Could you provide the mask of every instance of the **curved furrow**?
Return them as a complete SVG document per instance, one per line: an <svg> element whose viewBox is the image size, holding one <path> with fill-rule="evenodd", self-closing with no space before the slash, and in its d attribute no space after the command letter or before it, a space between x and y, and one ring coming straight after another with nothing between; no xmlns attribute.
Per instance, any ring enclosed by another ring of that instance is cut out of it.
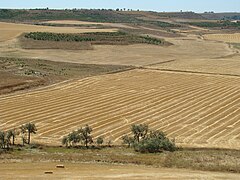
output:
<svg viewBox="0 0 240 180"><path fill-rule="evenodd" d="M42 111L39 111L39 108L37 112L41 114L46 118L46 110L44 114L43 115ZM31 116L35 114L31 113ZM71 104L72 104L72 102L68 102ZM61 101L60 103L62 103ZM95 104L97 104L96 102ZM101 105L103 105L102 103ZM32 110L31 112L33 112ZM22 113L21 111L20 113ZM25 116L24 118L26 118ZM106 99L105 98L105 100L106 100ZM82 101L81 100L81 102L82 102ZM101 101L100 100L100 102L101 102ZM108 100L108 102L109 102L109 101ZM65 103L64 102L64 104L65 104ZM35 117L36 119L36 116ZM18 118L18 120L19 120L19 119Z"/></svg>
<svg viewBox="0 0 240 180"><path fill-rule="evenodd" d="M187 103L187 106L181 107L181 109L182 110L178 111L179 116L176 114L171 114L168 116L164 116L162 120L161 118L162 122L165 118L167 122L166 125L166 126L160 128L164 129L165 132L166 130L167 132L168 128L174 127L174 124L178 124L180 122L178 121L184 122L183 120L190 116L195 109L197 112L202 105L203 107L202 103L203 103L207 104L205 98L214 97L215 97L216 100L219 97L216 95L220 94L220 96L223 92L223 89L221 88L219 89L215 89L216 91L211 90L207 89L211 92L207 94L204 94L206 95L199 98L201 99L196 99L196 97L192 97L193 100L195 100L191 102L191 101ZM229 90L228 87L227 89L226 87L224 92L227 94ZM154 128L158 128L156 126L152 124L153 129ZM189 106L188 105L188 104L193 104ZM196 101L196 103L193 102ZM180 119L179 117L180 115ZM171 121L173 122L170 122Z"/></svg>
<svg viewBox="0 0 240 180"><path fill-rule="evenodd" d="M235 98L233 98L229 97L232 99L228 99L226 100L221 102L221 106L220 107L216 107L215 110L211 109L211 113L210 113L203 117L201 119L194 123L190 124L190 126L196 126L200 123L203 128L202 128L198 131L193 133L190 131L185 131L184 134L180 134L182 135L187 134L185 139L183 139L187 141L193 138L193 136L199 135L200 136L202 132L204 132L208 131L208 122L211 121L212 117L220 117L226 112L233 107L230 106L237 101Z"/></svg>
<svg viewBox="0 0 240 180"><path fill-rule="evenodd" d="M199 118L199 116L196 117L198 117L197 119L191 118L185 121L184 123L189 127L195 127L193 126L197 124L197 123L201 125L200 123L203 122L199 120L201 120L205 121L203 120L208 116L209 116L213 114L213 112L217 111L218 109L218 105L219 105L218 103L222 104L223 103L222 99L218 97L216 97L218 98L209 105L212 106L213 106L214 103L215 105L214 107L215 111L212 110L214 109L209 109L208 106L203 108L207 109L202 113L203 115L203 117ZM184 134L187 133L189 133L187 129L185 128L187 127L183 127L179 128L175 131L170 131L172 132L168 135L178 134L182 134L181 133L182 130ZM223 95L225 95L224 97L225 101L224 102L229 100L228 99L234 92L236 95L236 88L234 88L234 90L229 96L229 92L228 92ZM191 133L190 134L191 136Z"/></svg>
<svg viewBox="0 0 240 180"><path fill-rule="evenodd" d="M141 99L142 99L143 102L146 101L145 98L148 99L148 97L144 97L144 100L141 96L137 96ZM100 116L98 112L97 112L94 108L95 112L94 114L98 116ZM171 100L173 98L168 96L167 96L165 100L167 99ZM177 95L176 92L177 91L173 92L173 96L175 97ZM106 113L106 114L110 114L111 113L108 109ZM101 117L100 117L97 119L102 118L102 119L106 117L103 117L101 113ZM89 123L90 123L88 118L87 120L86 118L86 122ZM186 93L181 91L179 91L184 95ZM92 117L92 113L91 115L91 119L93 119L93 121L95 121L93 117ZM138 103L139 105L139 102L135 100L137 105ZM155 94L151 94L151 96L155 96ZM113 109L113 112L117 111L115 110L117 109ZM129 99L126 100L129 101ZM71 119L70 121L72 121ZM72 123L71 125L73 125Z"/></svg>
<svg viewBox="0 0 240 180"><path fill-rule="evenodd" d="M173 113L175 110L175 113L179 113L178 109L179 110L181 110L182 107L180 106L181 104L185 106L187 106L189 99L185 98L187 97L186 94L183 98L183 101L180 100L182 99L179 99L180 103L174 104L174 106L170 106L169 108L169 104L163 104L165 105L165 109L164 106L159 106L158 105L159 109L154 109L154 111L151 111L151 106L150 109L149 109L144 110L148 113L141 112L140 116L136 116L136 114L132 114L133 117L132 118L128 117L128 119L129 119L135 123L138 122L134 120L134 119L145 118L153 118L157 120L156 117L157 115L158 119L162 119L159 116L159 115L165 117L166 114L175 114ZM204 94L206 94L206 92L204 91L197 95L200 97ZM194 99L194 96L193 98L191 93L190 95L190 99ZM169 109L173 109L172 111L169 111ZM175 105L178 108L175 108L174 110ZM160 121L156 121L157 123ZM199 90L198 88L198 90L197 93Z"/></svg>
<svg viewBox="0 0 240 180"><path fill-rule="evenodd" d="M205 133L200 133L202 134L198 136L193 140L197 140L196 141L200 139L203 140L211 140L217 132L223 131L222 130L227 128L227 124L228 124L232 121L228 121L235 117L238 117L240 115L240 111L239 109L235 109L226 115L221 117L219 114L220 118L215 117L215 119L211 119L212 123L208 125L206 125L207 127L201 131ZM215 120L216 118L216 122ZM204 132L205 130L206 132ZM213 127L214 126L216 127ZM207 128L207 131L206 130Z"/></svg>
<svg viewBox="0 0 240 180"><path fill-rule="evenodd" d="M207 132L205 136L207 137L207 142L214 142L216 138L217 139L223 135L222 133L222 131L227 130L225 131L229 132L234 129L236 129L237 128L232 126L233 122L236 122L238 118L239 120L240 118L240 110L238 109L237 109L228 116L226 117L225 115L224 119L221 119L222 122L220 123L219 121L219 126L218 126L214 128L210 130L212 131ZM225 120L227 121L222 121ZM220 135L221 133L222 135Z"/></svg>

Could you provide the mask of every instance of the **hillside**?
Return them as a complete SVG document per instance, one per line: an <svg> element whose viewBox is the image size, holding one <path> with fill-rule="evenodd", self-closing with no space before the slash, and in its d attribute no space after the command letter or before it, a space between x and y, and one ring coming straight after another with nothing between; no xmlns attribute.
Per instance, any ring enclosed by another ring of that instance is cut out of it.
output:
<svg viewBox="0 0 240 180"><path fill-rule="evenodd" d="M200 14L201 16L207 19L212 20L240 20L240 13L202 13L204 14Z"/></svg>
<svg viewBox="0 0 240 180"><path fill-rule="evenodd" d="M104 10L91 10L81 9L79 10L75 9L69 10L71 9L62 10L42 9L20 10L0 9L0 20L9 21L33 21L48 20L72 20L72 19L85 21L102 22L110 22L133 23L137 23L146 22L141 18L143 17L166 18L194 19L205 19L201 15L193 12L161 12L161 13L149 11L150 12L140 11L126 11Z"/></svg>

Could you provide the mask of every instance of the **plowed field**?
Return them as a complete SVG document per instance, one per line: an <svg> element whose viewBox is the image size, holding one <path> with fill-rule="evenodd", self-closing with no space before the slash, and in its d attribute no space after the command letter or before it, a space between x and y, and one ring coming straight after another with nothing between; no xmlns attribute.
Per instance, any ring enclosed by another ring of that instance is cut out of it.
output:
<svg viewBox="0 0 240 180"><path fill-rule="evenodd" d="M43 142L49 144L59 144L62 136L86 124L92 125L94 137L103 136L107 139L111 139L115 143L121 143L120 139L122 135L130 132L129 126L134 123L146 123L153 129L159 129L164 131L168 134L170 138L175 138L176 143L183 146L204 147L212 147L235 148L240 149L240 78L236 77L199 75L186 73L168 73L150 70L134 70L110 75L97 76L60 84L22 94L3 96L0 99L0 129L8 129L20 126L22 124L30 121L35 122L39 132L34 137L33 141Z"/></svg>

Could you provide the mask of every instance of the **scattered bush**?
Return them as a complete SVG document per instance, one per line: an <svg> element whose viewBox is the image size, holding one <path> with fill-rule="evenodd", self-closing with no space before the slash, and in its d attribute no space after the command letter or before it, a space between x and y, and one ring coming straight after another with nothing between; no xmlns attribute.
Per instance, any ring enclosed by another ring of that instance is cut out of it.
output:
<svg viewBox="0 0 240 180"><path fill-rule="evenodd" d="M98 137L96 141L97 145L99 146L103 144L104 142L104 141L103 137Z"/></svg>
<svg viewBox="0 0 240 180"><path fill-rule="evenodd" d="M73 147L79 143L84 144L84 146L88 148L88 145L93 143L92 136L91 137L92 128L90 126L86 125L85 127L82 127L76 131L73 131L66 136L63 137L62 141L62 145L66 145L64 146L68 147L70 146Z"/></svg>
<svg viewBox="0 0 240 180"><path fill-rule="evenodd" d="M128 145L128 147L133 146L134 150L138 152L145 153L155 153L165 151L175 151L177 148L174 142L173 142L167 138L165 134L161 131L152 131L148 132L148 126L144 124L141 124L137 125L132 125L131 129L133 136L133 137L128 136L126 135L122 137L123 143Z"/></svg>

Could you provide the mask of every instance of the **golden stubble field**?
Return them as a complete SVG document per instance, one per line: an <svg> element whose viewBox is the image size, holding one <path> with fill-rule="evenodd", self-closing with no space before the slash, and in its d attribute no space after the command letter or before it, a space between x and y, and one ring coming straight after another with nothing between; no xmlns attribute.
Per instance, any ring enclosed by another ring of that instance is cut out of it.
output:
<svg viewBox="0 0 240 180"><path fill-rule="evenodd" d="M206 147L229 148L240 149L240 136L239 132L240 126L240 79L237 77L213 76L178 73L166 73L150 70L134 70L116 74L93 77L60 84L23 94L3 96L0 99L0 128L7 130L13 128L30 121L36 123L39 132L34 137L34 141L49 144L60 144L62 136L86 124L92 125L94 137L103 136L106 140L110 140L115 144L121 144L121 136L130 132L130 125L137 123L144 123L148 124L150 128L162 130L167 133L170 138L174 138L178 145L190 147Z"/></svg>
<svg viewBox="0 0 240 180"><path fill-rule="evenodd" d="M123 64L139 66L161 70L188 71L206 73L202 75L189 73L172 73L150 70L137 70L111 75L93 77L55 85L27 93L16 95L0 96L0 129L9 129L30 121L36 123L39 129L38 134L34 137L34 141L49 144L60 144L61 137L87 123L93 127L95 137L102 136L113 141L115 144L119 144L122 135L129 132L130 125L134 123L147 123L151 128L164 130L171 138L175 138L177 144L185 146L202 147L240 148L239 137L239 107L240 95L239 88L240 84L239 75L239 56L236 50L232 49L225 43L213 41L207 41L195 35L189 35L179 38L165 38L174 45L167 47L148 45L114 46L95 46L93 50L26 50L19 47L17 36L23 32L38 31L63 32L113 31L117 29L81 29L70 27L52 27L5 23L0 23L0 37L2 41L0 45L0 56L24 58L36 58L57 61L92 64ZM215 74L225 74L233 76L221 76ZM212 72L216 75L206 75Z"/></svg>
<svg viewBox="0 0 240 180"><path fill-rule="evenodd" d="M204 38L208 40L223 41L223 42L232 43L240 43L240 33L236 33L232 34L212 34L204 35Z"/></svg>

